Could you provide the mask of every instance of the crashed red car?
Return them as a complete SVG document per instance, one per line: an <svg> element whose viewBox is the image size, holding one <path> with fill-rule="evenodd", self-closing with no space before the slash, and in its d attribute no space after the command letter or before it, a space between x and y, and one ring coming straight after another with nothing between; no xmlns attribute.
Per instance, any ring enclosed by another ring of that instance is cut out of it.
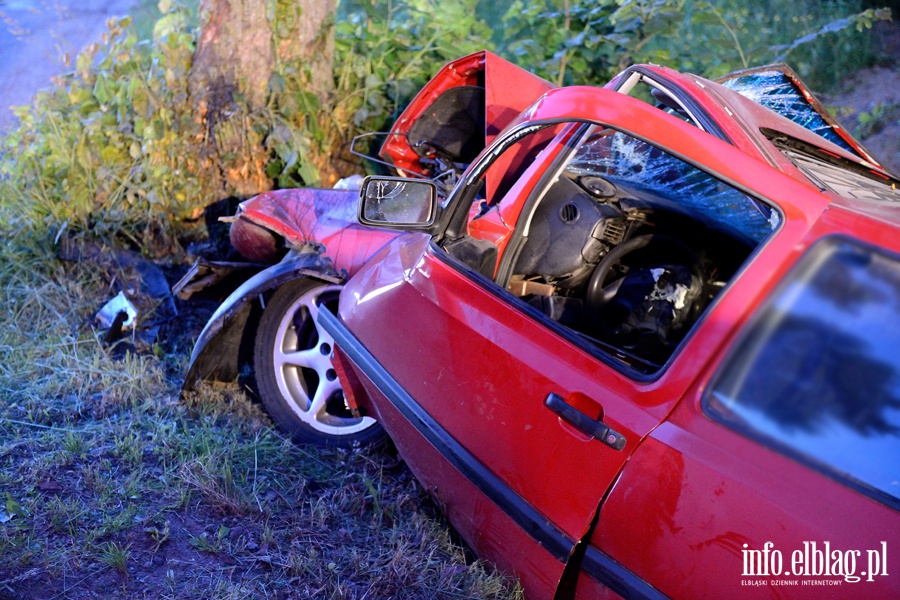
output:
<svg viewBox="0 0 900 600"><path fill-rule="evenodd" d="M366 443L387 432L423 486L438 499L453 526L481 557L520 579L528 597L900 597L900 206L899 181L827 116L790 70L774 66L738 73L717 82L655 66L633 66L604 87L554 87L484 51L449 64L427 85L393 128L381 152L401 176L367 178L360 192L305 190L272 192L244 202L231 231L234 245L253 260L284 258L249 281L221 307L199 339L187 380L235 378L248 344L261 398L277 423L301 442Z"/></svg>

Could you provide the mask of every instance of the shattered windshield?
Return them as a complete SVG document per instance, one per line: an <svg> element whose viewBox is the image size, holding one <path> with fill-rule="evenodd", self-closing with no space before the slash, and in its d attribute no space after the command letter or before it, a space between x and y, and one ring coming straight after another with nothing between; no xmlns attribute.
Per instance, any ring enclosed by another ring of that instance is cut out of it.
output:
<svg viewBox="0 0 900 600"><path fill-rule="evenodd" d="M702 216L724 230L741 235L759 243L777 227L779 220L777 212L706 173L642 141L618 132L606 130L590 136L579 148L565 171L573 175L600 175L619 185L639 189L644 193L649 192L670 203L674 209Z"/></svg>
<svg viewBox="0 0 900 600"><path fill-rule="evenodd" d="M801 90L786 73L774 69L745 75L720 82L724 86L733 90L756 103L783 116L857 156L860 154L848 144L823 117L803 94Z"/></svg>

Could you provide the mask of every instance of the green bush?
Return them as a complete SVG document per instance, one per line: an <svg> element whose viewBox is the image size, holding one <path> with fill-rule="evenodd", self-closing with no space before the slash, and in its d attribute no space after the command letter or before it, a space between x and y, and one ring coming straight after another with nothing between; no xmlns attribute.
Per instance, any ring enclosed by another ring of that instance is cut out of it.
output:
<svg viewBox="0 0 900 600"><path fill-rule="evenodd" d="M191 151L194 133L197 128L186 108L186 82L194 47L194 34L186 29L182 13L173 10L157 23L155 40L139 41L129 28L130 19L110 20L103 41L89 45L75 60L74 69L56 78L55 86L37 94L32 105L15 109L22 124L5 136L0 164L0 184L7 209L22 225L59 234L65 229L106 239L122 234L146 251L169 232L171 221L187 218L198 208L203 182L197 175L197 158Z"/></svg>
<svg viewBox="0 0 900 600"><path fill-rule="evenodd" d="M863 0L759 0L749 3L738 0L712 0L692 4L677 24L679 35L655 40L651 47L666 45L670 66L714 78L736 70L776 62L788 62L810 86L821 91L829 90L854 71L871 65L875 59L869 30L875 21L890 19L890 9L865 9Z"/></svg>
<svg viewBox="0 0 900 600"><path fill-rule="evenodd" d="M354 134L381 127L395 117L432 73L444 62L482 47L491 31L473 17L475 0L416 0L395 6L388 2L360 0L342 3L340 20L336 28L335 91L332 106L321 106L318 98L304 89L304 65L279 64L271 83L269 104L255 113L238 104L231 119L217 122L208 130L191 111L187 86L196 38L189 9L175 2L160 2L165 12L154 27L152 40L138 40L129 19L110 20L108 35L78 55L73 69L57 78L55 87L38 93L32 105L15 110L22 124L3 138L0 162L0 213L5 222L46 235L85 235L113 243L127 243L151 255L178 252L178 225L197 218L205 205L229 195L247 195L247 190L233 186L222 189L220 173L237 174L230 181L249 171L262 170L279 187L322 184L323 172L313 155L340 158ZM248 164L248 148L263 148L269 159L265 165ZM336 169L342 175L359 167L345 162ZM216 153L212 156L203 141L214 136ZM449 17L438 20L431 18L439 10ZM273 1L273 11L285 7Z"/></svg>
<svg viewBox="0 0 900 600"><path fill-rule="evenodd" d="M502 33L496 40L502 54L558 84L603 84L629 64L650 62L711 77L757 65L786 60L814 86L831 87L851 71L869 65L872 60L867 29L877 20L891 19L889 9L865 9L863 0L799 0L793 3L782 0L716 0L689 2L685 0L559 0L543 3L513 0L502 18Z"/></svg>

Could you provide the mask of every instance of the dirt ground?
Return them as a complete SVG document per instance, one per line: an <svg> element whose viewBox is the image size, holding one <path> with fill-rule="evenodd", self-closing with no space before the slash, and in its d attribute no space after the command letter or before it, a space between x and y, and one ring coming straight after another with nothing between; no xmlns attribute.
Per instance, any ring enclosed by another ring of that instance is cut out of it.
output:
<svg viewBox="0 0 900 600"><path fill-rule="evenodd" d="M875 67L858 72L845 84L845 91L826 98L827 105L838 108L838 117L844 126L857 135L860 127L872 132L867 136L859 136L863 144L877 159L882 161L893 173L900 173L900 71L896 66L892 68L884 67ZM879 120L868 129L860 122L859 115L868 115ZM842 112L848 109L852 111L849 115Z"/></svg>
<svg viewBox="0 0 900 600"><path fill-rule="evenodd" d="M881 65L860 71L851 76L834 94L822 94L823 103L837 112L838 120L852 133L860 139L865 147L895 174L900 174L900 22L880 24L875 33Z"/></svg>

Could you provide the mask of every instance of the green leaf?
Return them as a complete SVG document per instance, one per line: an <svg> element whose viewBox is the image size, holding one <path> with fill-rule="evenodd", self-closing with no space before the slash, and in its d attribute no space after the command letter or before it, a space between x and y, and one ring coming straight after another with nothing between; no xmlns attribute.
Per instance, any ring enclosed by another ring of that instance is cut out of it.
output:
<svg viewBox="0 0 900 600"><path fill-rule="evenodd" d="M717 26L721 26L721 19L711 12L703 11L696 11L690 17L692 24L698 25Z"/></svg>
<svg viewBox="0 0 900 600"><path fill-rule="evenodd" d="M29 515L27 513L19 503L15 501L8 492L6 495L7 500L6 503L6 513L11 516L27 517Z"/></svg>
<svg viewBox="0 0 900 600"><path fill-rule="evenodd" d="M156 118L143 128L142 135L143 138L149 140L157 140L163 137L165 128L164 124L160 119Z"/></svg>
<svg viewBox="0 0 900 600"><path fill-rule="evenodd" d="M272 160L267 163L265 169L266 176L273 179L284 173L284 162L279 159L277 160Z"/></svg>
<svg viewBox="0 0 900 600"><path fill-rule="evenodd" d="M318 97L314 93L308 92L301 92L299 95L299 99L304 106L306 114L315 115L320 109L320 102Z"/></svg>
<svg viewBox="0 0 900 600"><path fill-rule="evenodd" d="M106 77L102 74L98 76L92 92L92 94L99 104L107 104L112 97L107 81Z"/></svg>
<svg viewBox="0 0 900 600"><path fill-rule="evenodd" d="M304 161L298 169L298 173L301 177L307 186L314 187L319 184L319 176L317 171L308 162Z"/></svg>

